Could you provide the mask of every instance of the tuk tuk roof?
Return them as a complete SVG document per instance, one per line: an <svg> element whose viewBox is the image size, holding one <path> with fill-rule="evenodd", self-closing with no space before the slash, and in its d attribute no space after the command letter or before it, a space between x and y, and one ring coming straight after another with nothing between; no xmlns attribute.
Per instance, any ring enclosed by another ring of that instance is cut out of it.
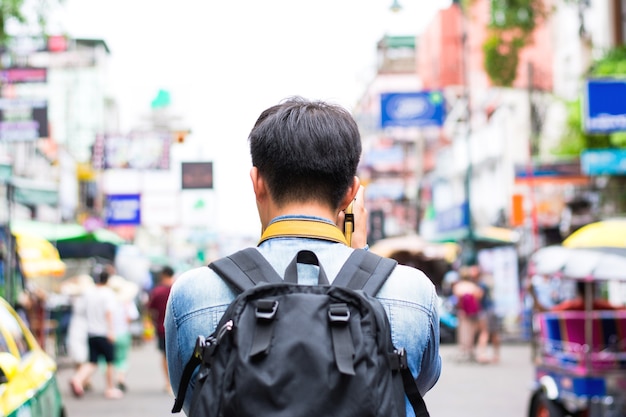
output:
<svg viewBox="0 0 626 417"><path fill-rule="evenodd" d="M609 280L626 281L626 248L601 247L587 248L571 248L558 245L554 245L539 249L531 256L529 273L534 274L544 274L557 275L576 280Z"/></svg>

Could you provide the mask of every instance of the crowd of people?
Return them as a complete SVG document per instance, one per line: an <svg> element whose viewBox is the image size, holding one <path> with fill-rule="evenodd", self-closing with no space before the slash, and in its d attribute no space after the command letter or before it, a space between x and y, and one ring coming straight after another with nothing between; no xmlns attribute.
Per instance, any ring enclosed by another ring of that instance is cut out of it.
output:
<svg viewBox="0 0 626 417"><path fill-rule="evenodd" d="M154 287L147 292L147 300L143 302L140 296L141 290L138 285L117 274L114 265L97 263L93 268L90 274L77 277L71 303L71 314L66 338L67 354L76 368L70 383L71 392L77 397L82 397L85 391L91 388L91 380L100 369L104 375L105 385L104 396L109 399L121 399L128 388L126 376L130 368L129 357L134 337L131 327L132 323L148 318L157 332L157 343L164 356L163 329L164 310L168 295L166 290L174 281L174 270L169 266L165 266L159 271ZM166 391L171 392L166 372Z"/></svg>

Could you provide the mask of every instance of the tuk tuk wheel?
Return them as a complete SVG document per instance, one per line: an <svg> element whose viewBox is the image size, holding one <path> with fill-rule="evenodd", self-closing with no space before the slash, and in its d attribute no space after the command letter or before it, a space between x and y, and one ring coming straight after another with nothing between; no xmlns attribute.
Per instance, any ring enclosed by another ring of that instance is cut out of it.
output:
<svg viewBox="0 0 626 417"><path fill-rule="evenodd" d="M556 401L548 399L546 395L543 391L538 391L533 396L531 400L529 412L529 417L564 417L570 415L560 403Z"/></svg>

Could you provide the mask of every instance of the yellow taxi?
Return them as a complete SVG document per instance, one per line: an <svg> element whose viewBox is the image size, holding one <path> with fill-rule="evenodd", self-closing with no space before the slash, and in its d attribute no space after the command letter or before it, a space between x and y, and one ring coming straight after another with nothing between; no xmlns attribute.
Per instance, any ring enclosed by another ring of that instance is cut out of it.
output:
<svg viewBox="0 0 626 417"><path fill-rule="evenodd" d="M65 411L56 376L57 366L55 362L38 344L36 340L25 324L10 305L4 299L0 297L0 417L20 417L24 416L35 417L65 417Z"/></svg>

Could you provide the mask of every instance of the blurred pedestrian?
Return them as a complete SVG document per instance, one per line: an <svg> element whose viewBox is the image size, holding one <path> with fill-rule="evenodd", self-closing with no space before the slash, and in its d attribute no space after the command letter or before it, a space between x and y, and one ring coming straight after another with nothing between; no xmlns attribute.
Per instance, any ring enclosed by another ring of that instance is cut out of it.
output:
<svg viewBox="0 0 626 417"><path fill-rule="evenodd" d="M481 299L481 311L478 318L478 334L476 354L477 354L476 360L480 363L495 363L499 362L500 345L500 323L495 311L495 304L492 295L491 287L487 281L487 276L479 265L475 265L472 270L472 278L483 291L483 295ZM492 347L492 354L491 358L488 357L487 352L490 343Z"/></svg>
<svg viewBox="0 0 626 417"><path fill-rule="evenodd" d="M86 308L85 293L95 285L92 277L87 274L82 274L70 278L61 285L61 293L70 297L71 310L66 341L67 350L68 356L77 370L83 363L88 362L89 356ZM85 381L83 387L86 391L90 386L89 381Z"/></svg>
<svg viewBox="0 0 626 417"><path fill-rule="evenodd" d="M473 266L465 266L460 269L459 274L461 279L453 283L452 292L457 302L456 307L458 320L457 331L457 340L459 347L459 360L466 361L472 361L476 360L474 347L478 329L478 319L481 309L481 302L483 295L483 291L471 277L475 270Z"/></svg>
<svg viewBox="0 0 626 417"><path fill-rule="evenodd" d="M159 281L151 292L147 307L151 314L157 337L157 346L161 353L162 365L161 363L165 378L165 391L171 393L172 391L170 383L169 375L166 356L165 339L165 331L164 324L166 307L170 292L175 276L173 268L169 266L164 266L159 273Z"/></svg>
<svg viewBox="0 0 626 417"><path fill-rule="evenodd" d="M129 354L131 349L132 343L131 323L139 318L140 316L135 300L139 290L138 285L120 276L115 274L115 269L111 264L109 272L111 275L108 281L108 285L113 289L117 297L118 305L114 313L113 318L115 333L114 351L115 353L114 367L115 371L115 381L117 388L125 392L127 388L126 381L126 377L129 366Z"/></svg>
<svg viewBox="0 0 626 417"><path fill-rule="evenodd" d="M114 386L114 367L113 369L115 331L113 317L118 304L113 291L107 284L109 273L104 266L99 264L94 267L92 274L96 287L87 291L84 296L89 350L89 362L82 363L69 382L74 396L81 397L84 393L84 385L96 371L99 358L103 357L106 362L105 382L106 386L104 394L107 399L118 399L123 397L123 392Z"/></svg>

